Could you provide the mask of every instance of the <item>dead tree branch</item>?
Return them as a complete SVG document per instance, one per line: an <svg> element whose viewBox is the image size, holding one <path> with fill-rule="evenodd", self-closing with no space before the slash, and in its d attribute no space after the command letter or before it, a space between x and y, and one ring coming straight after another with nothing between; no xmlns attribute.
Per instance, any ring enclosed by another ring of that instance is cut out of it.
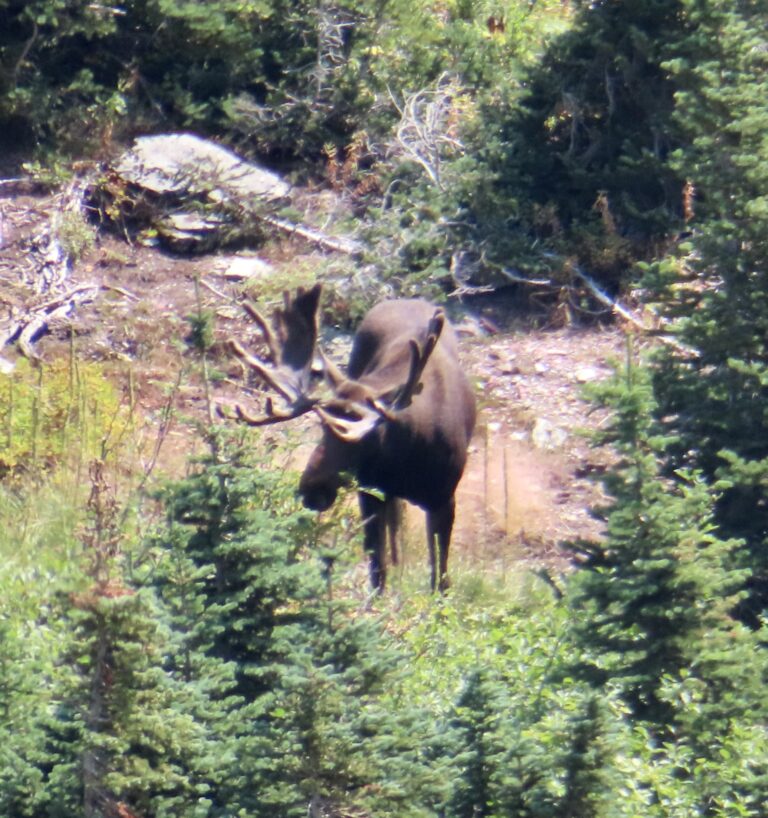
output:
<svg viewBox="0 0 768 818"><path fill-rule="evenodd" d="M438 80L434 88L423 89L407 97L402 107L391 97L401 115L401 119L396 132L396 143L398 151L421 166L431 181L441 190L443 189L442 174L442 163L447 151L464 151L464 145L451 133L456 106L455 102L460 92L456 82L443 75Z"/></svg>
<svg viewBox="0 0 768 818"><path fill-rule="evenodd" d="M362 253L362 245L350 238L329 236L321 232L274 216L265 215L261 217L264 222L288 234L297 236L311 243L316 244L325 249L354 256Z"/></svg>
<svg viewBox="0 0 768 818"><path fill-rule="evenodd" d="M82 284L62 295L41 304L29 308L25 314L13 317L10 324L0 330L0 348L11 342L16 341L21 352L29 359L38 360L39 356L33 348L34 341L47 330L52 323L68 316L76 306L94 300L100 288L93 284Z"/></svg>

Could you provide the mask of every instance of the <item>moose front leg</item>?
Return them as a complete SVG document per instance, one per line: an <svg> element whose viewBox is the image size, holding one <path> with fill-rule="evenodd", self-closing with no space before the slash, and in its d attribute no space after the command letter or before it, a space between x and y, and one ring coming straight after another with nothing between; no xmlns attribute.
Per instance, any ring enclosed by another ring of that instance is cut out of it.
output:
<svg viewBox="0 0 768 818"><path fill-rule="evenodd" d="M443 594L450 586L447 571L448 558L450 542L455 516L455 498L452 497L447 503L437 509L428 511L426 515L427 527L427 536L431 575L431 591L439 590ZM435 554L437 549L439 556Z"/></svg>
<svg viewBox="0 0 768 818"><path fill-rule="evenodd" d="M370 493L362 491L358 493L359 505L363 521L364 533L364 547L369 559L369 571L371 586L378 593L383 593L386 583L386 569L387 509L386 502Z"/></svg>

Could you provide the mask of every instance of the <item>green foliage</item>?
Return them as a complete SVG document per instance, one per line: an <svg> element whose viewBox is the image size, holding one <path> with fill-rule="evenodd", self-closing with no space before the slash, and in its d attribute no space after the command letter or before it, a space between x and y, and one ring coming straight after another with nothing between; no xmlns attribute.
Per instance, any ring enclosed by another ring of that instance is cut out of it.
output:
<svg viewBox="0 0 768 818"><path fill-rule="evenodd" d="M170 667L175 678L204 692L210 705L197 716L221 737L217 749L219 767L210 777L210 799L237 814L299 815L305 813L308 803L344 805L370 800L384 814L419 814L419 782L427 775L419 758L420 738L428 732L418 712L406 707L390 713L378 703L386 682L399 664L395 650L374 620L352 617L346 603L332 599L322 565L308 551L319 535L311 515L297 507L292 483L253 464L244 451L226 445L219 456L204 463L205 468L172 489L168 496L169 527L157 540L162 560L153 580L174 622L175 644Z"/></svg>
<svg viewBox="0 0 768 818"><path fill-rule="evenodd" d="M185 705L189 695L170 681L160 662L167 638L158 622L159 612L149 595L136 593L114 580L108 585L97 585L73 598L74 606L61 612L70 630L68 645L62 659L69 671L56 691L59 703L46 726L49 744L55 752L54 761L47 761L47 794L61 814L107 814L121 803L143 814L204 815L205 780L192 776L206 747L204 724L194 722Z"/></svg>
<svg viewBox="0 0 768 818"><path fill-rule="evenodd" d="M556 2L539 3L535 11L519 2L452 4L436 13L430 3L379 2L319 4L279 0L188 2L169 0L129 0L117 8L80 1L36 0L28 4L4 3L0 7L0 64L3 68L0 90L0 118L36 141L47 141L59 150L82 149L78 142L107 143L114 132L164 122L205 131L220 130L242 145L275 158L298 156L320 159L327 144L344 150L355 134L367 128L376 138L391 126L395 111L381 99L389 91L413 91L447 71L460 74L469 86L485 86L496 81L499 68L538 41L540 22L563 15ZM490 14L505 18L506 30L491 36L485 22Z"/></svg>
<svg viewBox="0 0 768 818"><path fill-rule="evenodd" d="M27 502L32 512L36 500L42 504L38 514L30 513L25 536L34 542L34 555L29 553L24 539L16 539L13 528L2 528L14 547L0 574L3 656L8 660L0 668L4 713L0 723L3 763L0 779L0 803L3 814L38 817L108 814L124 801L159 806L184 792L178 769L194 734L188 719L174 709L172 693L157 660L162 650L156 611L147 595L137 595L122 582L117 507L101 492L91 492L88 526L78 530L72 492L66 497L70 507L50 503L55 496L50 485L33 492L17 485L17 512ZM55 517L62 529L59 540L46 524L48 515ZM94 473L102 474L99 462Z"/></svg>
<svg viewBox="0 0 768 818"><path fill-rule="evenodd" d="M766 539L768 528L765 497L768 454L764 441L764 396L768 376L765 338L768 327L767 288L768 218L764 206L768 156L763 135L766 116L766 72L765 3L734 5L714 2L685 4L694 26L669 68L679 85L677 120L688 141L675 157L676 167L691 181L691 236L674 257L652 267L647 277L648 290L675 323L675 330L690 354L668 353L660 364L656 386L661 410L679 441L671 451L669 468L696 468L719 493L714 518L725 536L741 538L745 545L734 554L734 564L750 570L749 599L740 609L745 620L756 626L768 602L768 569Z"/></svg>
<svg viewBox="0 0 768 818"><path fill-rule="evenodd" d="M116 15L100 13L92 3L63 0L34 0L23 4L5 2L0 5L0 29L3 33L0 43L0 118L10 129L10 136L31 138L32 143L44 133L60 142L59 150L77 133L99 134L107 126L109 113L118 114L123 106L117 89L100 82L86 62L84 50L114 32Z"/></svg>
<svg viewBox="0 0 768 818"><path fill-rule="evenodd" d="M106 485L90 496L87 525L79 529L80 550L70 556L68 574L34 577L34 590L1 574L3 639L0 804L7 814L34 817L103 815L114 809L156 816L304 815L307 808L418 816L517 815L533 818L609 818L759 815L766 796L766 732L754 682L754 642L714 614L721 608L711 592L721 575L715 560L702 565L712 576L697 580L709 595L697 614L711 625L689 666L663 673L652 691L675 719L667 725L638 723L627 705L627 677L618 672L600 686L575 679L572 670L599 654L594 642L572 641L574 616L591 616L583 584L573 602L553 600L547 585L531 583L513 605L508 598L412 597L404 604L378 604L386 623L338 598L327 571L328 549L315 550L322 533L296 505L291 481L258 467L246 453L220 442L219 453L165 493L169 517L153 538L125 562L117 507ZM641 418L643 400L628 400ZM24 586L29 602L19 604Z"/></svg>
<svg viewBox="0 0 768 818"><path fill-rule="evenodd" d="M2 582L4 604L0 609L0 726L0 812L5 815L31 816L45 799L42 786L44 776L40 766L44 759L45 736L39 716L48 705L48 690L39 683L51 670L52 648L18 612L8 609L12 589Z"/></svg>
<svg viewBox="0 0 768 818"><path fill-rule="evenodd" d="M432 38L404 39L399 50L416 66L421 47L427 48L433 62L412 80L405 65L399 72L408 81L388 84L389 89L399 89L397 139L393 162L381 166L388 182L381 209L371 211L370 234L376 264L398 293L424 293L433 299L446 291L472 284L499 283L510 264L530 270L542 259L532 251L530 238L514 229L521 216L517 189L500 182L508 165L515 126L509 124L519 103L525 71L555 31L565 28L569 16L558 4L538 3L534 6L512 2L503 4L453 3L442 18L427 10L429 19L421 30L434 31ZM489 17L504 21L504 30L489 31ZM394 66L399 64L385 50L382 56Z"/></svg>
<svg viewBox="0 0 768 818"><path fill-rule="evenodd" d="M159 611L150 594L136 591L125 583L120 508L104 478L103 465L97 460L90 467L91 491L87 507L88 521L81 531L80 580L78 589L57 599L52 607L66 637L61 646L58 672L49 680L51 703L42 721L46 736L46 753L42 755L43 791L49 815L107 815L134 808L146 814L184 814L198 804L206 788L193 786L189 773L204 734L181 706L183 699L161 665L167 639Z"/></svg>
<svg viewBox="0 0 768 818"><path fill-rule="evenodd" d="M123 441L129 425L130 419L111 383L104 378L102 369L97 365L79 361L73 356L48 364L33 364L25 359L19 361L10 375L0 375L0 416L2 420L0 431L3 447L0 457L0 474L35 474L65 462L78 472L91 457L114 455Z"/></svg>
<svg viewBox="0 0 768 818"><path fill-rule="evenodd" d="M467 605L451 598L425 610L411 603L404 638L413 654L410 674L390 694L395 702L412 699L435 715L440 737L434 748L434 763L449 786L440 794L446 799L439 813L451 816L544 816L609 815L611 736L595 699L570 680L556 681L568 658L564 638L566 608L553 602L541 587L532 589L516 608L505 601Z"/></svg>
<svg viewBox="0 0 768 818"><path fill-rule="evenodd" d="M85 219L81 211L77 210L66 210L60 214L59 218L55 224L57 237L66 258L74 264L80 261L87 251L93 248L95 244L95 230Z"/></svg>
<svg viewBox="0 0 768 818"><path fill-rule="evenodd" d="M668 157L684 138L673 116L675 83L663 64L687 35L689 24L679 0L668 2L580 4L570 27L555 37L557 15L549 11L548 26L540 17L532 31L522 8L506 7L506 18L515 22L500 36L487 34L475 4L451 11L457 16L442 28L452 53L449 73L422 72L431 82L404 100L398 136L404 162L396 170L375 229L384 232L385 251L377 253L394 267L390 275L403 277L403 290L436 285L446 288L505 282L507 275L549 279L555 286L574 287L572 268L574 261L613 291L627 283L634 261L653 257L684 221L683 177ZM546 52L535 63L529 57L547 44Z"/></svg>
<svg viewBox="0 0 768 818"><path fill-rule="evenodd" d="M602 511L606 518L606 541L577 543L573 546L583 567L571 581L569 598L575 610L573 634L584 650L578 672L596 686L616 685L635 714L659 726L663 734L676 723L675 706L660 693L666 678L690 673L701 685L702 709L711 726L745 714L755 703L749 704L759 677L759 663L749 659L756 648L755 639L730 618L730 612L737 604L746 574L732 569L732 554L741 544L718 537L712 518L713 496L698 476L678 471L675 481L663 478L662 463L668 441L654 417L656 410L650 373L628 361L626 371L600 390L603 403L616 411L613 423L601 435L602 442L611 441L620 458L602 480L610 501Z"/></svg>
<svg viewBox="0 0 768 818"><path fill-rule="evenodd" d="M682 204L680 179L664 160L680 140L671 118L674 86L660 63L676 46L687 25L678 0L668 2L604 3L579 4L572 28L554 42L526 82L527 90L518 107L494 114L502 135L489 159L499 193L521 204L511 212L510 228L528 243L529 249L575 259L611 289L622 283L633 258L644 257L680 223ZM552 273L562 275L555 264Z"/></svg>
<svg viewBox="0 0 768 818"><path fill-rule="evenodd" d="M765 790L765 770L760 762L735 772L736 760L754 742L761 746L768 736L764 728L762 685L766 667L759 637L735 620L732 613L742 595L746 572L732 567L741 542L721 538L714 523L715 496L699 475L681 470L665 476L669 448L677 443L658 418L652 371L627 362L626 371L598 390L601 403L613 409L615 418L598 439L611 443L619 458L602 479L609 501L601 511L607 521L604 540L571 544L581 569L569 580L567 599L573 612L570 634L575 650L570 671L596 688L619 696L632 721L631 753L618 766L630 760L635 770L633 796L649 805L649 811L625 814L674 815L754 815Z"/></svg>
<svg viewBox="0 0 768 818"><path fill-rule="evenodd" d="M326 157L329 184L369 208L370 265L383 292L434 295L514 269L566 279L574 260L617 285L634 257L649 255L684 219L691 234L673 256L645 268L647 288L672 320L681 345L659 356L650 371L630 364L597 397L614 415L599 440L617 455L604 479L606 538L572 546L579 564L560 602L534 584L514 598L463 594L375 603L385 622L338 597L323 525L296 505L294 481L208 429L213 454L162 495L168 519L140 549L128 549L122 519L103 485L92 493L85 528L78 488L84 462L117 453L132 423L98 369L75 361L37 368L23 362L0 382L1 468L6 478L0 490L0 814L35 818L128 814L204 818L349 813L401 816L564 818L666 818L762 816L768 799L768 740L762 691L766 673L762 619L768 598L766 393L766 279L766 3L690 2L579 3L573 30L550 40L569 21L559 2L341 3L129 0L118 7L79 1L0 2L0 118L8 135L76 150L83 133L105 143L114 129L166 124L213 131L276 160ZM211 317L198 308L188 339L205 364L211 344ZM90 241L81 224L61 224L59 237L75 257ZM353 315L371 297L361 276L353 300L333 302L334 315ZM406 127L396 147L392 126L435 125L421 144ZM371 207L375 179L386 189L380 208ZM540 66L528 67L551 40Z"/></svg>

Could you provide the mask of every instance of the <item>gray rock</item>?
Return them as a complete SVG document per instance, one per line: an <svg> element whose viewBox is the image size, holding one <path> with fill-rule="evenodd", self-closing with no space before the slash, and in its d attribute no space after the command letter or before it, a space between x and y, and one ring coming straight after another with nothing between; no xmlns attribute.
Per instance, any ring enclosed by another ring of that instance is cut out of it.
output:
<svg viewBox="0 0 768 818"><path fill-rule="evenodd" d="M256 256L250 255L236 255L223 258L224 264L218 274L227 279L232 280L244 280L269 277L274 271L274 267L264 260Z"/></svg>
<svg viewBox="0 0 768 818"><path fill-rule="evenodd" d="M234 152L192 134L171 134L139 137L132 148L119 159L113 169L126 181L158 194L192 195L207 194L214 202L228 198L246 200L257 198L269 201L283 199L289 195L290 187L277 175L237 156Z"/></svg>
<svg viewBox="0 0 768 818"><path fill-rule="evenodd" d="M163 242L178 251L200 251L213 247L219 243L222 231L227 226L227 221L213 212L207 215L192 213L179 212L165 215L159 218L155 224L158 235Z"/></svg>
<svg viewBox="0 0 768 818"><path fill-rule="evenodd" d="M229 150L191 133L139 137L131 149L122 155L112 167L113 175L100 193L109 203L104 212L119 210L125 225L138 232L150 227L161 243L177 251L188 252L208 251L233 239L251 238L258 234L253 220L262 218L288 199L291 188L278 175L245 160ZM115 173L129 191L129 195L113 195Z"/></svg>
<svg viewBox="0 0 768 818"><path fill-rule="evenodd" d="M544 418L537 418L534 424L531 434L531 441L534 446L541 450L554 450L563 446L567 440L568 436L567 432Z"/></svg>

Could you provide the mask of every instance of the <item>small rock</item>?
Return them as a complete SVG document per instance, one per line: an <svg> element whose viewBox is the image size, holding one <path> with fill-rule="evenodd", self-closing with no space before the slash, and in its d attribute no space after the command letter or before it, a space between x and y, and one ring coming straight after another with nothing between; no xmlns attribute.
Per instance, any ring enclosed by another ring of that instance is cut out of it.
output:
<svg viewBox="0 0 768 818"><path fill-rule="evenodd" d="M537 418L531 433L531 440L533 445L537 448L543 450L552 450L560 448L567 441L568 435L566 431L543 418Z"/></svg>
<svg viewBox="0 0 768 818"><path fill-rule="evenodd" d="M580 383L590 383L601 379L604 374L602 370L595 366L591 365L585 365L575 369L574 376L575 380Z"/></svg>
<svg viewBox="0 0 768 818"><path fill-rule="evenodd" d="M241 256L233 256L227 259L228 263L225 269L219 274L225 278L231 280L244 280L268 277L274 273L274 267L269 263L258 257L254 256L243 255Z"/></svg>

